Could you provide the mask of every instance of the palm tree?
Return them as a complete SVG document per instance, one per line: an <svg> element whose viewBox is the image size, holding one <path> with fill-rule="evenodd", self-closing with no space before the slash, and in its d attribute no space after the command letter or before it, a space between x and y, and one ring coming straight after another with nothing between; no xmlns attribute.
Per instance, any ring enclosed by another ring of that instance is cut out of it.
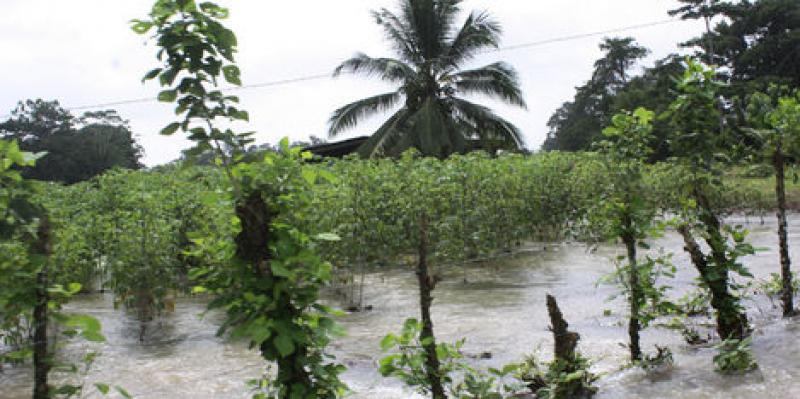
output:
<svg viewBox="0 0 800 399"><path fill-rule="evenodd" d="M453 153L466 151L471 140L514 148L521 147L522 141L519 129L486 107L463 99L460 95L482 94L522 108L526 107L515 70L509 64L498 62L476 69L462 70L462 65L484 50L498 47L501 30L499 24L491 19L487 12L472 12L460 28L455 24L461 0L400 0L398 15L386 9L371 12L393 47L396 58L375 58L359 53L336 68L334 77L346 72L375 77L400 86L397 90L356 101L337 109L329 121L329 137L335 137L370 116L400 107L390 118L383 123L359 149L361 156L394 156L411 147L417 147L424 155L445 157Z"/></svg>

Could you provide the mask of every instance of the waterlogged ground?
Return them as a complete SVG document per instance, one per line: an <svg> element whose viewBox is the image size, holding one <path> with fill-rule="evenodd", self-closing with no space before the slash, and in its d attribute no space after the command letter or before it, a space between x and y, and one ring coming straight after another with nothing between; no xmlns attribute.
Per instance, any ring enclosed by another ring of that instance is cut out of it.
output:
<svg viewBox="0 0 800 399"><path fill-rule="evenodd" d="M619 345L628 337L623 323L624 307L618 302L606 302L614 288L596 284L599 277L613 269L611 260L621 249L606 245L592 250L580 245L564 244L552 246L532 245L526 252L488 263L467 265L468 284L463 282L462 269L454 267L441 270L446 279L436 289L433 315L437 338L448 342L467 336L466 354L493 353L490 360L474 360L475 366L488 367L515 361L536 350L547 358L552 343L544 304L546 292L556 296L571 328L581 334L580 351L597 361L593 369L601 374L599 398L800 398L800 319L780 320L779 310L761 295L746 304L755 329L753 349L761 369L742 377L724 377L713 372L712 358L715 352L711 347L688 347L677 332L661 328L645 331L642 344L651 351L654 344L667 345L675 352L675 367L652 375L635 369L619 371L626 358L627 350ZM137 398L249 398L244 381L260 375L265 370L259 356L242 344L214 336L220 315L208 314L201 318L205 303L199 300L182 300L174 313L152 328L147 344L138 343L137 324L113 307L109 297L98 296L79 299L71 307L99 317L109 342L99 347L102 352L85 382L107 382L123 386ZM413 270L396 269L370 274L367 279L366 303L374 306L371 312L347 315L340 320L348 335L335 341L331 350L349 369L344 377L354 392L352 398L404 399L417 397L396 381L381 378L375 370L380 354L379 341L388 332L397 331L405 318L417 316L418 294ZM775 224L770 217L763 226L758 218L748 221L752 243L767 250L745 260L758 279L778 270ZM678 235L668 234L655 244L673 252L680 270L673 284L676 297L689 290L696 273L690 268ZM0 398L30 398L31 371L25 368L7 368L0 376ZM789 222L793 258L800 260L797 244L800 240L800 216L794 214ZM84 346L68 345L64 352L76 354L88 349ZM735 218L732 223L746 223L745 218Z"/></svg>

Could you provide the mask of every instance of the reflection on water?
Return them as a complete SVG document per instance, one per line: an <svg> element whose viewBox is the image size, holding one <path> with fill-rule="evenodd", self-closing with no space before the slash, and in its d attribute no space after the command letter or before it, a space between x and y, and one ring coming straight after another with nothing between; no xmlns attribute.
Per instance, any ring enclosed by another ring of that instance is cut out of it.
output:
<svg viewBox="0 0 800 399"><path fill-rule="evenodd" d="M800 398L800 328L798 320L780 320L780 310L763 297L747 303L755 330L753 348L761 369L744 377L724 377L713 372L713 347L687 347L678 333L653 327L642 334L643 348L652 348L655 343L672 347L677 365L670 371L650 375L635 369L618 371L626 360L627 350L619 345L627 338L623 303L606 301L614 288L595 284L599 277L612 269L611 259L622 250L615 246L600 246L593 252L578 244L562 244L486 263L466 265L467 284L460 267L448 267L438 271L446 278L437 288L432 312L437 336L442 342L468 337L464 350L470 354L492 352L492 359L474 361L484 368L519 360L537 348L547 357L551 344L545 305L545 292L554 294L573 329L582 335L580 350L596 361L594 368L603 374L599 398ZM185 299L178 303L176 312L150 327L146 345L138 343L138 323L113 308L110 298L99 296L78 299L69 307L99 317L109 342L100 346L101 355L88 377L88 382L99 381L122 385L138 398L249 398L244 381L262 374L264 365L257 353L242 343L230 342L214 335L221 316L212 312L200 318L206 304L200 300ZM344 376L357 398L407 399L414 396L397 381L381 378L376 371L380 340L386 333L398 330L407 317L417 317L418 296L415 277L411 269L391 269L369 274L364 298L373 311L346 315L340 319L348 334L333 343L331 350L348 369ZM758 279L778 270L775 227L769 218L764 225L750 219L751 242L769 249L745 260ZM689 265L678 236L669 233L655 244L674 252L680 271L672 283L676 297L689 290L696 274ZM31 373L27 368L8 368L0 376L0 398L29 398ZM800 217L790 219L790 243L800 241ZM75 355L89 349L84 345L70 345L64 352ZM603 316L605 309L612 311L610 316ZM800 259L796 250L791 256Z"/></svg>

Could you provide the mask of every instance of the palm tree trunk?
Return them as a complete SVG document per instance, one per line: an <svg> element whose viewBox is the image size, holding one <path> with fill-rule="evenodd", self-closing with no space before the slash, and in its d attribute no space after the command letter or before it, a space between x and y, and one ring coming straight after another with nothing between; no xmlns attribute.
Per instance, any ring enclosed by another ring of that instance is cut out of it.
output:
<svg viewBox="0 0 800 399"><path fill-rule="evenodd" d="M420 291L420 306L422 322L422 330L420 336L426 355L426 372L433 399L446 399L445 393L441 380L440 364L436 350L435 338L433 332L433 325L430 313L430 309L433 299L431 293L434 290L436 282L435 278L430 275L427 263L428 239L428 222L427 215L420 216L419 233L418 262L417 274Z"/></svg>
<svg viewBox="0 0 800 399"><path fill-rule="evenodd" d="M785 161L780 140L776 146L773 156L773 163L776 173L776 184L775 189L776 193L777 205L778 232L779 240L782 286L782 292L781 296L783 308L783 317L789 317L793 316L795 312L793 304L793 289L790 258L789 256L787 226L786 209L785 182Z"/></svg>

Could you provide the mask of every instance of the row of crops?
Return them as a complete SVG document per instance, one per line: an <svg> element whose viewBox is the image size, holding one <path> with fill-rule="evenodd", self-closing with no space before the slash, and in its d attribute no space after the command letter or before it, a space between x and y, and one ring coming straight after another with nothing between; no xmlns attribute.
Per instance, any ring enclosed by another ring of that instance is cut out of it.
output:
<svg viewBox="0 0 800 399"><path fill-rule="evenodd" d="M343 306L357 311L364 301L358 277L365 269L417 262L421 216L425 219L428 262L432 265L454 263L499 255L529 242L574 239L586 241L610 240L614 238L597 214L603 212L604 200L614 179L614 168L603 154L592 153L545 153L528 156L510 154L494 158L482 153L454 156L446 160L419 157L411 151L399 159L360 160L353 159L287 163L285 175L308 194L303 206L287 207L281 218L314 239L305 243L331 266L328 286L344 292ZM78 286L80 292L112 292L114 304L140 320L139 338L145 341L149 324L171 310L180 296L217 294L206 278L229 268L237 230L242 228L230 200L234 189L221 170L212 167L172 166L149 171L115 171L73 186L34 184L32 201L47 209L52 240L48 275L53 286ZM683 202L680 188L688 173L675 164L648 165L642 177L649 209L678 210ZM758 212L771 208L769 195L728 182L712 193L714 208L723 213L743 209ZM31 330L30 307L20 306L4 314L2 327L6 362L19 355L14 349L26 349ZM7 267L26 255L23 239L4 243ZM6 283L20 285L31 284L35 274Z"/></svg>
<svg viewBox="0 0 800 399"><path fill-rule="evenodd" d="M435 263L456 262L496 255L531 241L552 241L564 239L607 240L602 228L591 220L611 177L599 154L545 153L532 156L511 155L493 158L479 152L443 160L416 157L413 152L398 160L348 160L298 164L296 174L314 176L310 208L298 209L290 217L311 235L332 234L339 238L316 242L317 254L334 265L334 273L346 275L365 266L377 267L404 263L416 251L418 215L425 213L429 221L430 257ZM117 171L73 186L45 185L38 195L51 214L54 240L53 249L54 281L65 285L71 282L81 283L84 291L108 290L114 293L117 303L135 309L143 320L149 320L169 306L176 294L190 294L194 284L190 278L193 270L215 262L195 244L233 240L232 211L226 193L231 189L218 169L200 167L172 167L147 172ZM645 177L649 199L663 209L678 208L680 197L677 187L684 172L673 166L657 164L649 167ZM761 192L729 184L716 197L716 207L724 211L742 209L759 212L770 208L770 197Z"/></svg>

